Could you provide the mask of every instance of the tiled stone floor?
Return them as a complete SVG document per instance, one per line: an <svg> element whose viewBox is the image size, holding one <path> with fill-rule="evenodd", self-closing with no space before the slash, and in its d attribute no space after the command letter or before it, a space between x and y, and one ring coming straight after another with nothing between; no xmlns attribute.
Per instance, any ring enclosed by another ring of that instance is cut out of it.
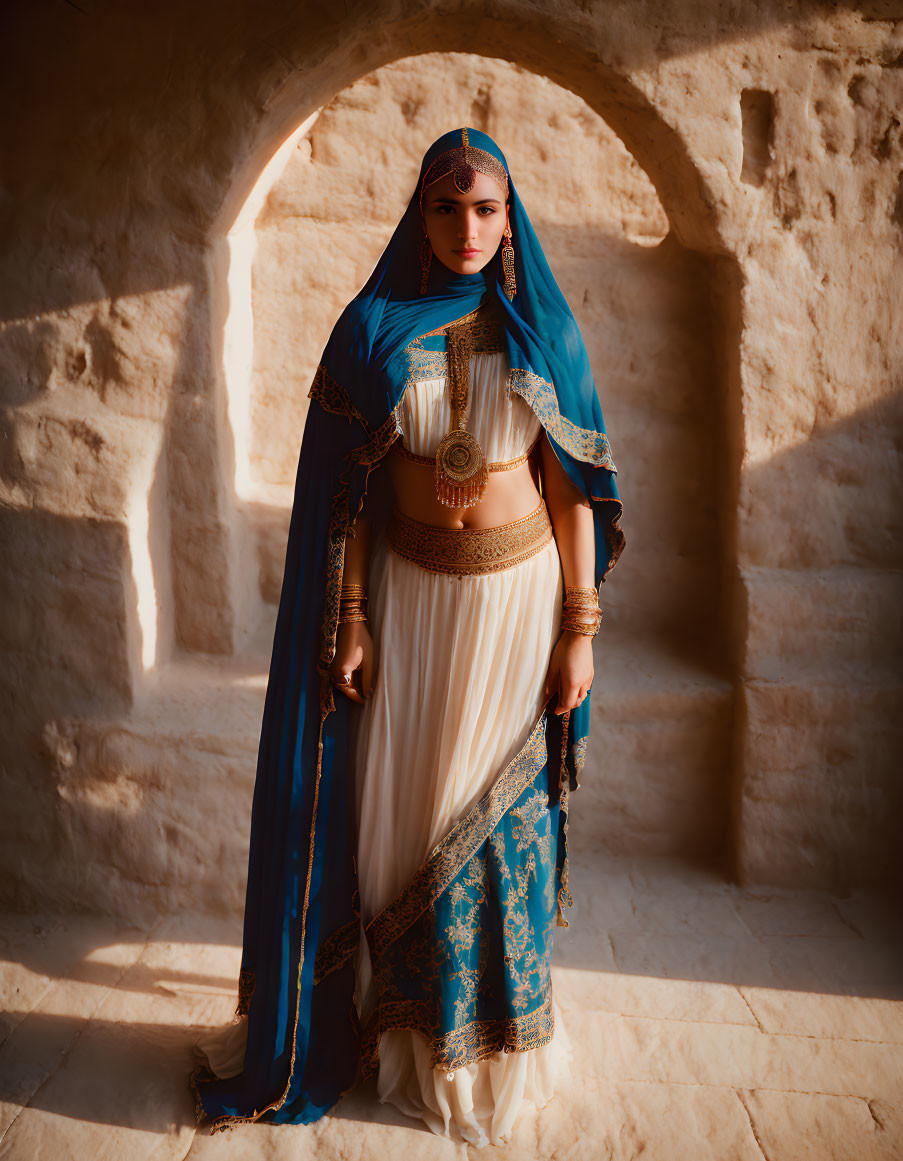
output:
<svg viewBox="0 0 903 1161"><path fill-rule="evenodd" d="M903 1158L903 936L895 906L866 890L841 898L809 892L739 889L704 871L667 859L626 859L583 855L572 860L570 928L557 931L555 985L575 1051L575 1072L562 1093L539 1114L526 1104L510 1145L477 1150L435 1136L376 1100L371 1085L353 1092L328 1117L309 1127L251 1125L213 1136L196 1128L186 1079L194 1030L229 1020L234 1003L241 923L188 915L162 918L148 931L89 916L4 916L0 928L3 1022L0 1036L0 1158L21 1161L255 1161L467 1157L703 1161L872 1161Z"/></svg>

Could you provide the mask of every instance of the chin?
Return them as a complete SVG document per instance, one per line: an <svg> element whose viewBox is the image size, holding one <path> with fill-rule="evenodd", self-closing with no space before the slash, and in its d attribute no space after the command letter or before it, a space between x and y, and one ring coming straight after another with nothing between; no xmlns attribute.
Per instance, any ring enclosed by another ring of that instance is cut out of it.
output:
<svg viewBox="0 0 903 1161"><path fill-rule="evenodd" d="M482 269L487 264L488 260L482 254L477 258L463 259L455 254L451 254L443 261L453 272L466 275L475 273Z"/></svg>

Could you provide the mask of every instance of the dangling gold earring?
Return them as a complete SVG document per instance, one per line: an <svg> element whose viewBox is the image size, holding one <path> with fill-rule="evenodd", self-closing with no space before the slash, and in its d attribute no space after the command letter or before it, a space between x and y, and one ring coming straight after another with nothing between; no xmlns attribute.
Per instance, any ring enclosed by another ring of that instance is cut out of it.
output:
<svg viewBox="0 0 903 1161"><path fill-rule="evenodd" d="M503 287L509 300L513 300L516 290L514 255L510 225L507 224L503 236L502 256L503 272Z"/></svg>
<svg viewBox="0 0 903 1161"><path fill-rule="evenodd" d="M420 294L424 295L427 291L429 272L432 254L432 248L428 236L425 229L420 250L421 277Z"/></svg>

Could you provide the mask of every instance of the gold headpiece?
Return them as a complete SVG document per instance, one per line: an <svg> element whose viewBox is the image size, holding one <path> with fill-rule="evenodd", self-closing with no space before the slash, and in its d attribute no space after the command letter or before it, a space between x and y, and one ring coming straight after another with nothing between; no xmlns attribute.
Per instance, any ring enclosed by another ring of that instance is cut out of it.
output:
<svg viewBox="0 0 903 1161"><path fill-rule="evenodd" d="M449 173L453 174L456 188L463 193L469 192L473 187L475 179L475 171L482 172L494 180L504 191L507 199L508 193L508 175L502 162L488 152L469 144L467 128L461 128L462 145L446 151L436 157L424 175L420 193L421 208L424 189Z"/></svg>

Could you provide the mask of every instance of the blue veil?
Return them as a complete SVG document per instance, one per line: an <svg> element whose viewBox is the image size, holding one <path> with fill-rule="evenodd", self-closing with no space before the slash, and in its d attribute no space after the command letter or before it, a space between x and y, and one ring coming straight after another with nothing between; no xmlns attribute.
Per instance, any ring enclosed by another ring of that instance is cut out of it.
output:
<svg viewBox="0 0 903 1161"><path fill-rule="evenodd" d="M360 1035L354 1003L354 955L360 931L348 756L352 701L333 697L329 666L333 659L346 532L364 504L369 477L399 433L395 411L411 375L409 343L491 301L502 314L509 369L508 387L532 406L568 476L592 505L596 535L595 585L600 586L624 547L615 470L584 343L508 173L509 218L515 255L516 292L510 301L504 290L500 251L478 274L458 276L434 258L425 294L420 294L420 189L435 158L465 141L509 167L493 138L475 129L457 129L436 139L423 158L416 190L365 286L343 311L330 336L315 375L301 446L260 739L254 794L237 1014L249 1018L244 1070L234 1078L218 1078L201 1066L191 1076L198 1116L210 1119L214 1131L244 1120L304 1124L320 1118L354 1083L359 1073ZM587 742L591 694L567 715L551 715L546 728L549 752L561 755L561 808L558 823L559 904L568 904L566 850L567 794L577 788Z"/></svg>

